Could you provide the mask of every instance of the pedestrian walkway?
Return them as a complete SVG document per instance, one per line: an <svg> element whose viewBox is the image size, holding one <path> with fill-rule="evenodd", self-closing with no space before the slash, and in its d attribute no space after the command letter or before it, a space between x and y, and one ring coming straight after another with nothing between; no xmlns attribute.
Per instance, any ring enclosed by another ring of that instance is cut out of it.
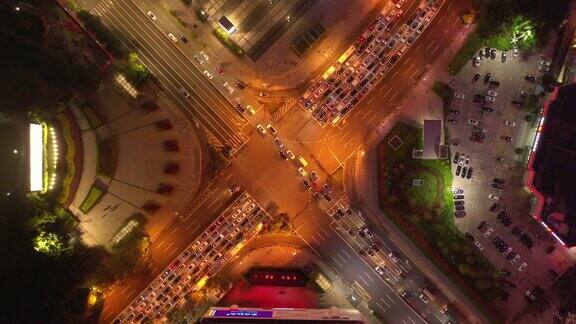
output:
<svg viewBox="0 0 576 324"><path fill-rule="evenodd" d="M177 213L191 201L199 188L201 165L200 144L194 130L170 103L161 96L156 103L160 109L145 110L140 106L150 98L144 97L138 101L131 101L121 95L109 84L103 84L99 90L71 100L69 106L77 121L82 134L83 150L83 161L81 178L69 210L78 218L85 243L89 245L100 245L109 248L114 237L129 220L138 215L146 216L148 221L145 227L152 240L176 217ZM176 173L167 173L168 164L177 166ZM164 124L163 128L158 126L159 120Z"/></svg>

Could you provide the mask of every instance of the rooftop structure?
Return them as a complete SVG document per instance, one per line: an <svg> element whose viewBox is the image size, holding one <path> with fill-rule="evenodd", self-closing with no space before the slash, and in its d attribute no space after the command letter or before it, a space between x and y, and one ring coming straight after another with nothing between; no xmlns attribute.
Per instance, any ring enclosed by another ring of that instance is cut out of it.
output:
<svg viewBox="0 0 576 324"><path fill-rule="evenodd" d="M442 131L442 124L441 120L424 120L423 145L423 150L422 159L438 159L440 154L440 150Z"/></svg>
<svg viewBox="0 0 576 324"><path fill-rule="evenodd" d="M576 245L576 191L572 189L576 179L575 164L576 166L576 112L573 108L576 104L576 83L556 89L552 99L545 104L532 151L529 161L529 167L530 177L527 184L537 200L534 215L554 236L564 244L571 247Z"/></svg>
<svg viewBox="0 0 576 324"><path fill-rule="evenodd" d="M208 310L200 323L222 323L229 322L231 323L254 322L258 321L270 323L298 323L302 322L315 323L367 323L365 319L358 310L352 309L339 309L335 307L328 309L307 309L279 308L268 309L256 308L238 308L236 305L231 307L213 307Z"/></svg>

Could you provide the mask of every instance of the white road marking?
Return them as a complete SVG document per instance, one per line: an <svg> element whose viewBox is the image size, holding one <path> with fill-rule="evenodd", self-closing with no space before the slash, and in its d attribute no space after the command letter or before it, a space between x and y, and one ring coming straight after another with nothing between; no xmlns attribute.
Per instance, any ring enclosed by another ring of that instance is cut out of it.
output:
<svg viewBox="0 0 576 324"><path fill-rule="evenodd" d="M360 275L358 275L359 278L365 283L366 283L367 286L370 286L368 282Z"/></svg>
<svg viewBox="0 0 576 324"><path fill-rule="evenodd" d="M370 277L370 275L369 274L364 271L364 272L369 279L373 282L375 281Z"/></svg>
<svg viewBox="0 0 576 324"><path fill-rule="evenodd" d="M333 261L341 267L343 266L333 257L332 256Z"/></svg>
<svg viewBox="0 0 576 324"><path fill-rule="evenodd" d="M178 227L175 227L170 233L170 235L174 234L178 229Z"/></svg>
<svg viewBox="0 0 576 324"><path fill-rule="evenodd" d="M407 317L413 324L417 324L416 323L408 314Z"/></svg>
<svg viewBox="0 0 576 324"><path fill-rule="evenodd" d="M386 297L391 301L389 302L394 303L394 301L387 292L386 294Z"/></svg>
<svg viewBox="0 0 576 324"><path fill-rule="evenodd" d="M343 249L341 249L343 253L347 255L351 260L352 257Z"/></svg>
<svg viewBox="0 0 576 324"><path fill-rule="evenodd" d="M160 248L165 242L165 240L163 240L155 247Z"/></svg>
<svg viewBox="0 0 576 324"><path fill-rule="evenodd" d="M172 242L162 251L166 252L174 243L175 242Z"/></svg>
<svg viewBox="0 0 576 324"><path fill-rule="evenodd" d="M386 304L387 307L390 308L390 304L389 304L382 298L380 298L383 303Z"/></svg>

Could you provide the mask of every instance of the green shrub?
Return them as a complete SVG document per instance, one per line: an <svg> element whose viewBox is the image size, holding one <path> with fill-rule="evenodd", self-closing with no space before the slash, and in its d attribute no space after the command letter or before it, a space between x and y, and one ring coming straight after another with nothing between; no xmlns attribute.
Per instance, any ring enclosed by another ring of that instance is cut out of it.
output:
<svg viewBox="0 0 576 324"><path fill-rule="evenodd" d="M230 50L237 56L239 57L243 56L245 52L243 50L240 46L236 44L222 28L218 27L213 31L213 33L220 42Z"/></svg>

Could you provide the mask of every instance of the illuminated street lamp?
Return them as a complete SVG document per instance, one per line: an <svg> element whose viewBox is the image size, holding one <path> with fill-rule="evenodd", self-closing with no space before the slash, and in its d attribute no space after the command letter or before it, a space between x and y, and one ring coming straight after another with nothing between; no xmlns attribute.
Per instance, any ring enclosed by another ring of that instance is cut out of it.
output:
<svg viewBox="0 0 576 324"><path fill-rule="evenodd" d="M16 6L15 9L15 11L19 12L20 11L20 7L18 6Z"/></svg>

